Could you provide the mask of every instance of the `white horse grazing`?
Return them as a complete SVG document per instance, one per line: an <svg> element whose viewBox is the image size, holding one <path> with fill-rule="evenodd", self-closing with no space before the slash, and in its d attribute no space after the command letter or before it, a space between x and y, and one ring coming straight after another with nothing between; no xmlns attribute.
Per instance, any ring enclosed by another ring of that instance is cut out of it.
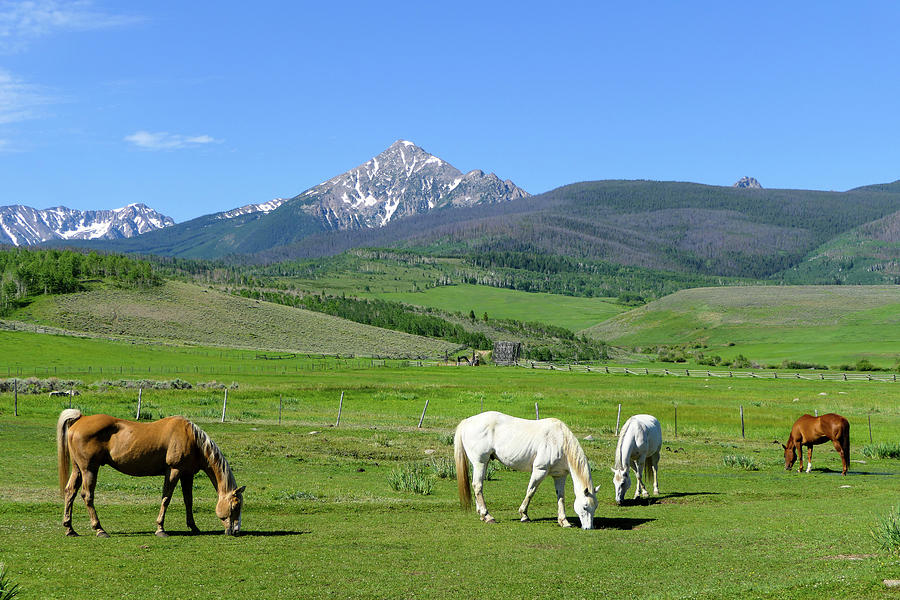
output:
<svg viewBox="0 0 900 600"><path fill-rule="evenodd" d="M527 420L492 411L465 418L456 428L454 446L460 502L465 509L471 508L472 486L474 490L477 511L481 519L489 524L497 522L487 511L482 491L487 464L492 458L515 470L532 472L525 497L519 509L522 522L530 521L526 510L540 482L548 475L554 478L558 501L558 523L565 528L570 526L565 514L564 501L566 475L571 473L575 492L574 508L583 529L593 529L593 516L597 506L596 490L593 486L588 461L578 441L566 425L557 419ZM472 482L470 487L467 457L473 467Z"/></svg>
<svg viewBox="0 0 900 600"><path fill-rule="evenodd" d="M658 464L662 442L662 432L660 422L652 415L641 414L630 417L624 424L620 432L615 453L615 465L612 469L614 476L615 500L620 505L630 484L629 467L635 471L637 482L634 498L640 496L645 497L649 495L642 481L642 472L649 478L651 471L653 476L653 493L658 496Z"/></svg>

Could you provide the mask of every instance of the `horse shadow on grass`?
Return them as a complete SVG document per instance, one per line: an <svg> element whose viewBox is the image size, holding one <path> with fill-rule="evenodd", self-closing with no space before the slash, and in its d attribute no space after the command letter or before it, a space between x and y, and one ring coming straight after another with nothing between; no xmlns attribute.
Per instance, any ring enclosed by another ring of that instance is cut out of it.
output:
<svg viewBox="0 0 900 600"><path fill-rule="evenodd" d="M311 531L300 531L278 530L267 531L263 530L256 531L252 530L242 530L239 534L233 537L271 537L298 536L311 533ZM202 531L195 533L189 531L177 530L172 531L167 531L168 537L191 537L214 536L224 536L224 532L220 530ZM113 532L112 535L126 537L143 537L145 536L154 537L155 531L145 531Z"/></svg>
<svg viewBox="0 0 900 600"><path fill-rule="evenodd" d="M854 470L848 470L847 474L848 476L863 475L886 476L894 476L898 473L870 471ZM839 469L835 470L827 467L813 467L809 473L815 473L835 475L841 475L842 471Z"/></svg>
<svg viewBox="0 0 900 600"><path fill-rule="evenodd" d="M593 529L605 529L632 530L646 523L657 520L653 518L638 518L616 517L607 518L595 516L593 522ZM578 517L566 517L574 528L580 528L581 522ZM531 522L557 522L556 518L551 517L549 518L542 518L532 519Z"/></svg>
<svg viewBox="0 0 900 600"><path fill-rule="evenodd" d="M660 503L665 503L665 501L678 498L682 498L694 496L703 496L720 495L722 492L671 492L645 498L629 499L624 499L619 506L623 507L632 506L648 506Z"/></svg>

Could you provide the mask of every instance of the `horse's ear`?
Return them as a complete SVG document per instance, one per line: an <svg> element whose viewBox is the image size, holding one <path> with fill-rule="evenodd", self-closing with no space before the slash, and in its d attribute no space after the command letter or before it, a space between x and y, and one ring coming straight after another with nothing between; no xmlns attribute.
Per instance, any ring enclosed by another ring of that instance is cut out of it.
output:
<svg viewBox="0 0 900 600"><path fill-rule="evenodd" d="M615 468L611 467L610 468L611 472L615 474L616 472Z"/></svg>
<svg viewBox="0 0 900 600"><path fill-rule="evenodd" d="M785 444L781 444L784 450L787 450L787 446Z"/></svg>
<svg viewBox="0 0 900 600"><path fill-rule="evenodd" d="M239 495L243 493L246 487L247 486L241 486L241 487L236 490L235 489L235 494Z"/></svg>
<svg viewBox="0 0 900 600"><path fill-rule="evenodd" d="M594 490L594 492L595 494L599 492L601 487L600 485L597 485Z"/></svg>

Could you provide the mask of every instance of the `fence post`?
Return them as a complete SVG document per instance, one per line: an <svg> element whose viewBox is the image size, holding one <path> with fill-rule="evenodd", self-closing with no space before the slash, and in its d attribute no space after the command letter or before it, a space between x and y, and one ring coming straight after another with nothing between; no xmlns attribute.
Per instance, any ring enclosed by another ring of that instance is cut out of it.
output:
<svg viewBox="0 0 900 600"><path fill-rule="evenodd" d="M18 398L17 379L14 378L14 416L18 416L17 406L18 402L17 403Z"/></svg>
<svg viewBox="0 0 900 600"><path fill-rule="evenodd" d="M221 422L224 423L226 414L227 404L228 389L226 386L225 391L223 403L223 407L221 419Z"/></svg>
<svg viewBox="0 0 900 600"><path fill-rule="evenodd" d="M535 402L535 406L536 418L538 420L540 419L539 414L538 404L539 403Z"/></svg>
<svg viewBox="0 0 900 600"><path fill-rule="evenodd" d="M617 417L615 431L614 435L618 436L618 431L620 422L621 408L621 403L618 404Z"/></svg>
<svg viewBox="0 0 900 600"><path fill-rule="evenodd" d="M744 410L742 405L740 405L741 430L742 439L745 439L744 416Z"/></svg>
<svg viewBox="0 0 900 600"><path fill-rule="evenodd" d="M139 396L138 400L136 417L136 421L139 421L140 419L142 400L142 388L139 387Z"/></svg>
<svg viewBox="0 0 900 600"><path fill-rule="evenodd" d="M429 400L427 397L426 400L420 419L418 423L417 428L421 428L427 409Z"/></svg>
<svg viewBox="0 0 900 600"><path fill-rule="evenodd" d="M870 440L870 444L873 443L872 435L871 422L871 414L869 414L868 416L867 414L868 424L869 434Z"/></svg>
<svg viewBox="0 0 900 600"><path fill-rule="evenodd" d="M814 413L817 418L818 416L818 410L816 409L814 409Z"/></svg>
<svg viewBox="0 0 900 600"><path fill-rule="evenodd" d="M339 426L340 421L341 417L344 392L342 391L339 403L339 410L336 423L335 422L335 427Z"/></svg>

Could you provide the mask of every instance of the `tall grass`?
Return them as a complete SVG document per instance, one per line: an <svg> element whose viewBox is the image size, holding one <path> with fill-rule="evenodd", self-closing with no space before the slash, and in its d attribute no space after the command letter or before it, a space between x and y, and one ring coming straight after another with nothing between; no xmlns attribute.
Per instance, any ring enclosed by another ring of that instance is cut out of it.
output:
<svg viewBox="0 0 900 600"><path fill-rule="evenodd" d="M388 475L388 482L391 488L396 491L407 492L423 495L430 495L434 488L434 478L431 472L425 464L421 463L407 463L392 469Z"/></svg>
<svg viewBox="0 0 900 600"><path fill-rule="evenodd" d="M883 459L885 458L896 459L900 458L900 443L877 443L875 444L865 445L861 451L863 455L869 458L876 458Z"/></svg>
<svg viewBox="0 0 900 600"><path fill-rule="evenodd" d="M723 458L723 464L729 467L751 471L756 471L760 469L758 462L752 457L744 455L725 455Z"/></svg>
<svg viewBox="0 0 900 600"><path fill-rule="evenodd" d="M875 528L871 532L872 536L882 549L892 554L900 554L900 508L896 507L892 507L888 514L877 520Z"/></svg>
<svg viewBox="0 0 900 600"><path fill-rule="evenodd" d="M19 594L19 584L13 584L8 577L7 569L3 563L0 563L0 600L11 600Z"/></svg>

